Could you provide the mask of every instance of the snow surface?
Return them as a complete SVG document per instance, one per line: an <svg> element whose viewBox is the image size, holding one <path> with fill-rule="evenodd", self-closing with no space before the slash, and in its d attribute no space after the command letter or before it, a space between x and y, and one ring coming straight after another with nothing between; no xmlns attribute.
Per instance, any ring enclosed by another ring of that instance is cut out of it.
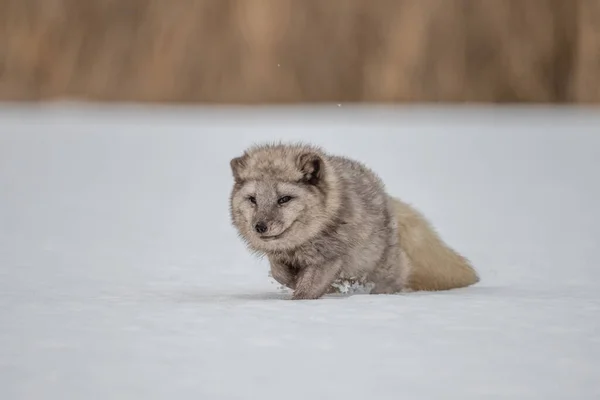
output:
<svg viewBox="0 0 600 400"><path fill-rule="evenodd" d="M600 233L600 113L582 109L508 108L360 108L344 106L292 108L186 108L100 107L64 103L44 106L0 106L0 399L372 399L600 399L600 270L598 253ZM416 205L435 224L445 240L471 259L483 278L477 286L454 291L383 296L331 296L318 301L291 302L267 276L267 263L249 254L228 221L229 161L251 143L266 140L303 140L323 145L327 150L360 159L381 174L390 192Z"/></svg>

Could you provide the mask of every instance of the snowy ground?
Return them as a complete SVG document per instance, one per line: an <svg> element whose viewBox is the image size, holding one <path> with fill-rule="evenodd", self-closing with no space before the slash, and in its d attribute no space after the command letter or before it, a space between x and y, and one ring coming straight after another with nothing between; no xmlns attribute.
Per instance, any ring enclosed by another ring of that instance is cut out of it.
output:
<svg viewBox="0 0 600 400"><path fill-rule="evenodd" d="M94 108L69 105L27 107L0 106L0 399L309 399L600 399L600 268L598 255L600 232L600 112L552 109L407 109L402 111L342 107L268 110ZM380 173L391 192L416 205L432 220L446 241L470 258L482 276L481 284L462 290L387 296L331 297L316 301L292 302L267 277L267 263L250 256L228 222L228 202L231 179L228 161L253 142L276 139L313 141L331 151L360 159Z"/></svg>

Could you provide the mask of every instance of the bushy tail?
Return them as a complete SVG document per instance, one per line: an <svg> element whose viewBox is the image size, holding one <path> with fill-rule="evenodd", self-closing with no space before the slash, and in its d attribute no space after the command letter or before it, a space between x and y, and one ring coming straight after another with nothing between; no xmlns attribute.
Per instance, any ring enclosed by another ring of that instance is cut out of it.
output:
<svg viewBox="0 0 600 400"><path fill-rule="evenodd" d="M465 287L479 282L479 277L468 260L446 245L431 225L420 212L398 199L392 198L398 223L400 246L410 261L410 269L407 289L417 291L434 291Z"/></svg>

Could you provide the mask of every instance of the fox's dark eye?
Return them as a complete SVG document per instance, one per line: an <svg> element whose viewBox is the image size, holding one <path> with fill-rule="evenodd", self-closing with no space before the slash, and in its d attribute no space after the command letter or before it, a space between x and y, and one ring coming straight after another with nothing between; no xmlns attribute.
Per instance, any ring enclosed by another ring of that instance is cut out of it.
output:
<svg viewBox="0 0 600 400"><path fill-rule="evenodd" d="M293 198L290 196L284 196L278 199L278 204L283 204L288 202Z"/></svg>
<svg viewBox="0 0 600 400"><path fill-rule="evenodd" d="M253 196L249 196L248 199L252 204L256 204L256 198Z"/></svg>

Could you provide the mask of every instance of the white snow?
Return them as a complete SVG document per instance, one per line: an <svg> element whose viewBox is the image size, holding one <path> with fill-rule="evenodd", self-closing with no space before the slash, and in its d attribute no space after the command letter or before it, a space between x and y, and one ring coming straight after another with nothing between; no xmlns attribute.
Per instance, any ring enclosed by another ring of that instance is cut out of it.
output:
<svg viewBox="0 0 600 400"><path fill-rule="evenodd" d="M600 393L600 112L570 108L363 108L344 106L289 108L209 108L107 107L63 103L44 106L3 105L0 109L0 399L346 399L599 399ZM316 301L293 302L269 280L266 260L255 259L245 248L228 221L228 199L231 182L229 160L250 144L266 140L311 141L330 151L360 159L381 174L390 192L416 205L433 222L446 241L471 259L481 275L482 283L470 288L440 293L417 293L387 296L332 296Z"/></svg>

